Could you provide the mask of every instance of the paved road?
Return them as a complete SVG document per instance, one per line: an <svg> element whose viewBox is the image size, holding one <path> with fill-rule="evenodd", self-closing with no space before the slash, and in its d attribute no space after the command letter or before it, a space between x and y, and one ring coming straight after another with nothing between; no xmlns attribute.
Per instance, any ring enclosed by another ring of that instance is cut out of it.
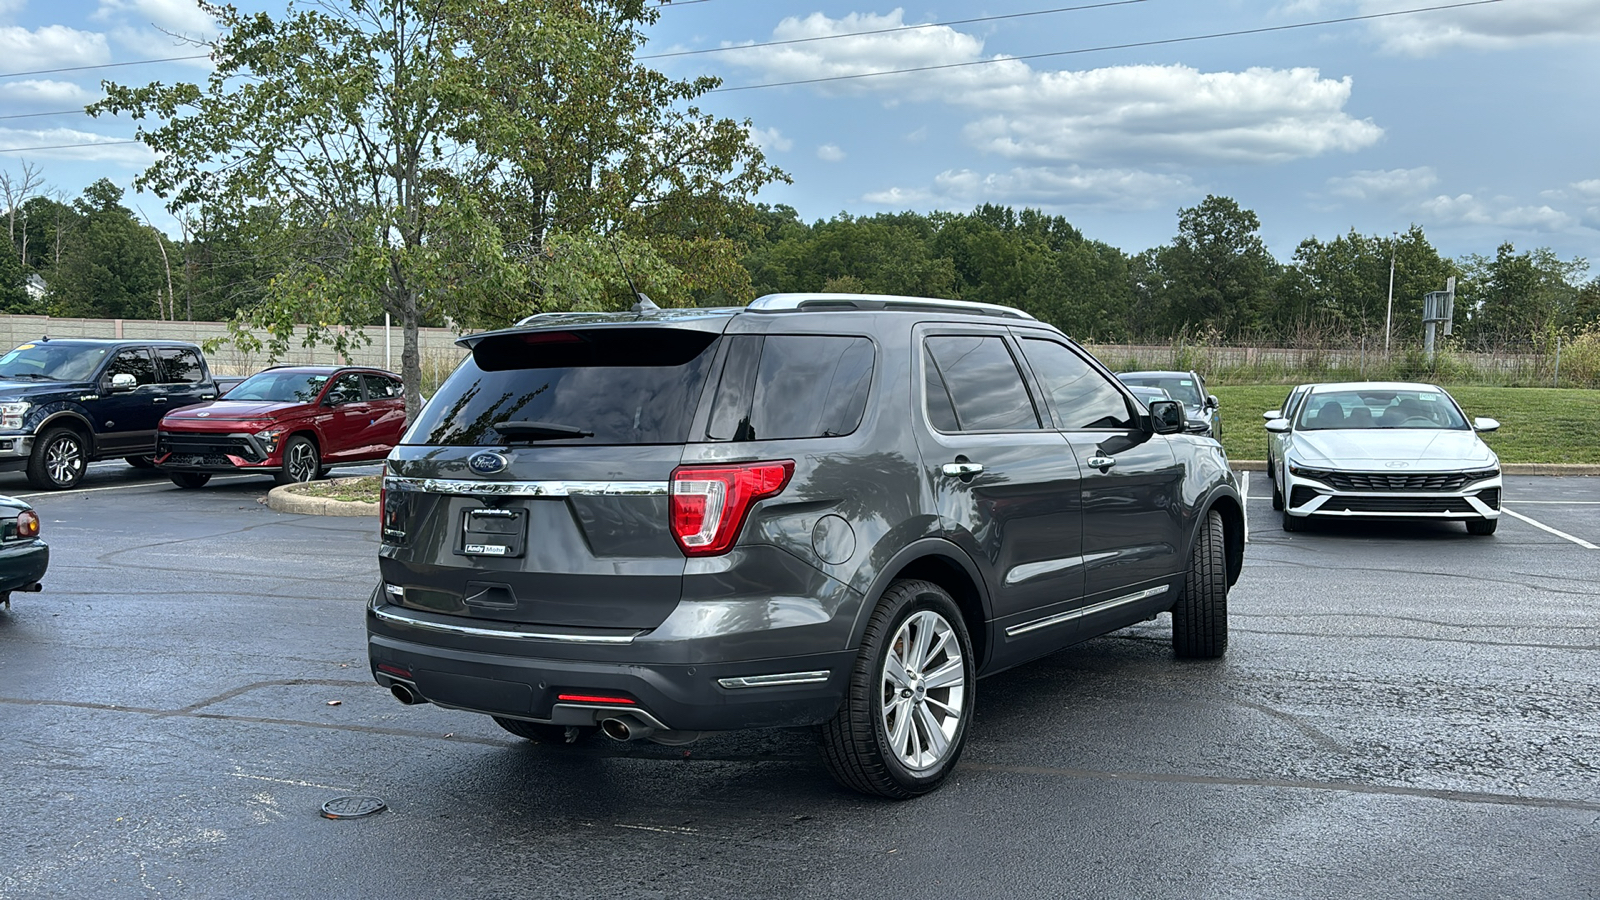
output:
<svg viewBox="0 0 1600 900"><path fill-rule="evenodd" d="M245 477L188 492L114 464L95 467L83 492L34 497L55 555L45 593L18 596L0 629L0 897L458 898L615 897L1553 898L1600 897L1600 550L1600 481L1596 479L1509 478L1507 506L1544 527L1508 518L1494 538L1470 538L1458 527L1344 525L1283 534L1255 475L1248 568L1233 595L1233 642L1226 661L1183 665L1170 658L1164 618L982 682L976 724L958 775L937 794L903 805L867 800L834 787L804 732L723 735L683 749L598 742L584 751L550 750L511 738L482 716L399 705L368 679L361 605L375 577L373 522L276 514L260 502L271 481ZM368 820L330 821L316 815L322 801L349 793L381 796L392 809ZM0 492L28 493L20 476L0 475Z"/></svg>

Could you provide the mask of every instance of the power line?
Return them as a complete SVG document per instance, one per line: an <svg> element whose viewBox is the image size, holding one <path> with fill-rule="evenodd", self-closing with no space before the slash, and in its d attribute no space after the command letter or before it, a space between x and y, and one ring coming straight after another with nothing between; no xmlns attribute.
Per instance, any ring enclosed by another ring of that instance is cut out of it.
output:
<svg viewBox="0 0 1600 900"><path fill-rule="evenodd" d="M85 109L81 107L75 109L49 112L43 112L24 114L20 114L0 115L0 120L4 120L37 117L42 117L75 114L85 114Z"/></svg>
<svg viewBox="0 0 1600 900"><path fill-rule="evenodd" d="M129 139L129 140L100 141L71 144L47 146L14 148L0 148L0 154L11 153L32 152L36 151L109 146L127 144L142 143L142 141Z"/></svg>
<svg viewBox="0 0 1600 900"><path fill-rule="evenodd" d="M728 87L715 88L707 93L741 91L849 80L950 69L1118 50L1131 49L1268 33L1478 6L1502 2L1504 0L1469 0L1452 4L1328 19L1284 25L1137 42L1015 56L1010 56L892 70Z"/></svg>
<svg viewBox="0 0 1600 900"><path fill-rule="evenodd" d="M4 73L0 73L0 78L59 73L64 72L89 70L191 60L211 58L209 53L198 55L153 59L56 68L52 69Z"/></svg>
<svg viewBox="0 0 1600 900"><path fill-rule="evenodd" d="M744 50L906 31L920 29L978 23L1127 5L1148 2L1148 0L1112 0L1105 2L1018 13L906 25L896 27L748 44L636 56L635 61Z"/></svg>

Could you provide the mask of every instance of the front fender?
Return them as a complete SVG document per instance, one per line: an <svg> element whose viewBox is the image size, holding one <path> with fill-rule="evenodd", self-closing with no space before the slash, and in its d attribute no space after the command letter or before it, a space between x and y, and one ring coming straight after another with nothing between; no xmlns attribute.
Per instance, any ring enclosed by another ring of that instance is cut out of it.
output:
<svg viewBox="0 0 1600 900"><path fill-rule="evenodd" d="M58 400L37 405L30 409L24 420L24 429L33 435L38 435L48 428L61 424L71 424L75 426L87 436L91 455L97 453L97 434L90 412L80 403L68 400Z"/></svg>

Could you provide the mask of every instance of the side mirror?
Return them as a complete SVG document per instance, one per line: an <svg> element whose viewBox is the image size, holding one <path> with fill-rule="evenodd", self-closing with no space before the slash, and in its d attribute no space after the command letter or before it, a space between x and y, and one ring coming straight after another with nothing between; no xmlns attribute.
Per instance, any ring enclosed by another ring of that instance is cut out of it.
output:
<svg viewBox="0 0 1600 900"><path fill-rule="evenodd" d="M110 390L113 392L125 392L134 390L137 386L137 379L133 374L127 373L118 373L112 375L110 382Z"/></svg>
<svg viewBox="0 0 1600 900"><path fill-rule="evenodd" d="M1270 410L1262 414L1262 417L1265 422L1269 422L1275 419L1282 418L1283 416L1281 410Z"/></svg>
<svg viewBox="0 0 1600 900"><path fill-rule="evenodd" d="M1214 409L1220 408L1220 400L1216 395L1212 394L1207 396L1207 403L1209 408Z"/></svg>
<svg viewBox="0 0 1600 900"><path fill-rule="evenodd" d="M1475 418L1473 424L1474 430L1481 433L1493 432L1499 429L1500 423L1496 420L1492 418L1481 418Z"/></svg>
<svg viewBox="0 0 1600 900"><path fill-rule="evenodd" d="M1170 434L1182 432L1186 426L1186 418L1182 403L1175 400L1151 400L1148 405L1152 431L1157 434Z"/></svg>
<svg viewBox="0 0 1600 900"><path fill-rule="evenodd" d="M1271 420L1266 423L1264 427L1269 433L1280 434L1289 432L1291 428L1291 423L1285 418L1279 417Z"/></svg>

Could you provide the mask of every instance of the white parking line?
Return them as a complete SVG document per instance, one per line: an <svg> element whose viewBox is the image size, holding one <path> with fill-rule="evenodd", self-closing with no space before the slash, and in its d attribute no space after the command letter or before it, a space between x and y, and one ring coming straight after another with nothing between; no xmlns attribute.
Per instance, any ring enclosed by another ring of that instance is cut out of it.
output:
<svg viewBox="0 0 1600 900"><path fill-rule="evenodd" d="M1594 550L1600 550L1599 546L1546 525L1503 506L1502 512L1542 530L1577 544L1587 549Z"/></svg>
<svg viewBox="0 0 1600 900"><path fill-rule="evenodd" d="M1554 500L1556 501L1544 500L1526 500L1518 499L1514 501L1519 505L1528 505L1532 504L1545 505L1600 505L1600 501Z"/></svg>
<svg viewBox="0 0 1600 900"><path fill-rule="evenodd" d="M82 489L38 492L10 495L20 499L42 497L55 497L81 493L118 490L155 486L171 486L169 482L164 482L157 480L151 480L124 484ZM217 482L238 480L246 478L258 478L262 476L242 475L236 476L221 476L211 479Z"/></svg>
<svg viewBox="0 0 1600 900"><path fill-rule="evenodd" d="M1248 517L1250 472L1245 471L1241 473L1241 494L1243 510L1243 520L1244 542L1249 543L1249 536L1250 530Z"/></svg>

